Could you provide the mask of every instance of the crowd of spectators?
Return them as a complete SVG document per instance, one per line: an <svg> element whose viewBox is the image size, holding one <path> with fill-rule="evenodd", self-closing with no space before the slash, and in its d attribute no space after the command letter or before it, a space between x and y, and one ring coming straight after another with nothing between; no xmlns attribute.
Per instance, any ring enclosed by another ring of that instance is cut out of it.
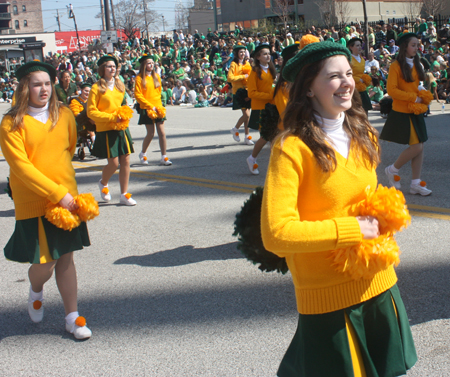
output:
<svg viewBox="0 0 450 377"><path fill-rule="evenodd" d="M180 30L174 30L171 35L145 38L133 38L127 41L121 40L113 47L120 64L120 76L126 86L128 103L133 105L133 97L135 78L139 68L139 57L145 53L151 56L155 62L156 69L162 80L162 101L165 106L180 105L194 105L198 107L215 106L227 107L232 105L231 84L227 82L227 73L233 58L233 45L242 44L247 47L247 59L252 60L252 53L257 46L263 43L269 45L273 62L278 71L282 64L281 50L299 40L303 34L313 34L321 40L329 40L345 45L352 37L361 37L368 50L366 58L366 72L375 79L369 92L373 102L377 103L386 94L385 87L390 64L395 58L398 48L395 41L405 32L415 32L420 36L422 44L421 48L424 64L428 74L425 86L430 89L438 100L450 101L449 48L450 39L449 24L437 30L432 17L426 19L418 18L413 27L399 26L395 24L381 23L373 27L369 27L367 38L362 34L362 26L357 23L337 30L333 27L327 29L312 27L301 33L287 32L283 36L263 33L250 34L238 29L232 32L222 33L209 31L206 35L195 33L186 35ZM86 51L63 54L56 54L46 57L47 62L54 65L60 74L58 91L63 95L70 96L79 89L79 85L86 82L92 84L98 80L96 61L105 53L101 45L93 45ZM1 94L0 101L10 101L17 83L13 76L4 73L0 81Z"/></svg>

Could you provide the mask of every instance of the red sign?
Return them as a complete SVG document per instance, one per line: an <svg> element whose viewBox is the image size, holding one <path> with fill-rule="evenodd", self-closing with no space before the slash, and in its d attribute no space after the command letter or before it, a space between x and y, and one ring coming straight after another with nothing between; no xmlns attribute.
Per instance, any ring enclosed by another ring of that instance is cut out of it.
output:
<svg viewBox="0 0 450 377"><path fill-rule="evenodd" d="M63 32L55 32L55 36L57 49L58 52L73 52L79 49L78 44L77 36L75 31L67 31ZM81 49L85 49L89 44L93 43L96 39L100 40L101 36L101 30L90 30L88 31L80 31L78 32ZM121 30L117 30L117 35L120 39L125 36Z"/></svg>

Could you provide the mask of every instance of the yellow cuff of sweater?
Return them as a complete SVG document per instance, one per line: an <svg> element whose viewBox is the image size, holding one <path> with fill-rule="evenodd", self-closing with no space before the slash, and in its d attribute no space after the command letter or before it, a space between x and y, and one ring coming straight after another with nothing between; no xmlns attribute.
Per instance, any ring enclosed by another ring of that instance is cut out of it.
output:
<svg viewBox="0 0 450 377"><path fill-rule="evenodd" d="M337 240L336 248L343 248L357 244L362 241L362 235L360 227L356 217L343 217L341 218L335 218L334 220L336 224L338 242Z"/></svg>
<svg viewBox="0 0 450 377"><path fill-rule="evenodd" d="M57 189L48 196L47 199L51 202L55 204L59 202L69 191L67 188L62 185L58 185Z"/></svg>

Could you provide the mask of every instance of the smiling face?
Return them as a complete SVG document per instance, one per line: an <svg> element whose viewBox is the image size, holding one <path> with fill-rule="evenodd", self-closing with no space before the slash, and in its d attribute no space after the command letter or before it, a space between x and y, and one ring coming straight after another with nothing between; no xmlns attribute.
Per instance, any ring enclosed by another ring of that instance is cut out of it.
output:
<svg viewBox="0 0 450 377"><path fill-rule="evenodd" d="M309 94L311 98L313 109L319 113L323 118L330 119L339 119L340 113L351 108L352 104L352 98L355 86L352 70L346 57L342 55L333 56L325 60L322 68L314 80L311 85Z"/></svg>
<svg viewBox="0 0 450 377"><path fill-rule="evenodd" d="M87 86L82 89L81 88L81 93L80 95L83 100L87 100L88 99L91 88Z"/></svg>
<svg viewBox="0 0 450 377"><path fill-rule="evenodd" d="M238 52L238 56L239 60L243 60L245 56L245 51L244 49L240 49Z"/></svg>
<svg viewBox="0 0 450 377"><path fill-rule="evenodd" d="M31 73L29 87L29 105L33 107L40 108L45 106L49 101L52 94L52 86L49 74L41 71Z"/></svg>

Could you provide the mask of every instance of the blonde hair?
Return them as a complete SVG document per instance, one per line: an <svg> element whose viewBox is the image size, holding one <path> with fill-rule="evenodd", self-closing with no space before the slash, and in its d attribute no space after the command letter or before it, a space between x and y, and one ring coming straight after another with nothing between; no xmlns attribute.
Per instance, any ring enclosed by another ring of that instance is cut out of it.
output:
<svg viewBox="0 0 450 377"><path fill-rule="evenodd" d="M24 116L27 114L29 103L29 95L30 93L29 88L31 77L35 72L31 72L20 80L15 92L15 104L5 115L10 115L13 119L13 124L10 131L14 131L24 127L23 120ZM51 129L55 127L59 119L60 109L64 105L59 102L55 90L54 82L51 83L52 91L48 104L49 118L52 122Z"/></svg>
<svg viewBox="0 0 450 377"><path fill-rule="evenodd" d="M143 88L146 89L146 82L145 78L146 74L146 65L147 60L152 60L154 59L148 58L143 61L140 65L139 71L138 75L141 77ZM151 75L153 79L155 89L159 87L160 87L160 83L158 79L158 75L154 69L155 65L154 64L152 71L151 70Z"/></svg>
<svg viewBox="0 0 450 377"><path fill-rule="evenodd" d="M100 65L98 69L98 73L100 77L96 84L97 84L99 88L99 93L104 94L108 88L107 85L106 80L103 78L105 74L106 63L108 63L109 62L104 62L104 63ZM124 93L125 91L125 86L118 76L119 76L119 70L117 66L116 67L116 71L115 76L114 78L115 82L114 86L121 92Z"/></svg>

